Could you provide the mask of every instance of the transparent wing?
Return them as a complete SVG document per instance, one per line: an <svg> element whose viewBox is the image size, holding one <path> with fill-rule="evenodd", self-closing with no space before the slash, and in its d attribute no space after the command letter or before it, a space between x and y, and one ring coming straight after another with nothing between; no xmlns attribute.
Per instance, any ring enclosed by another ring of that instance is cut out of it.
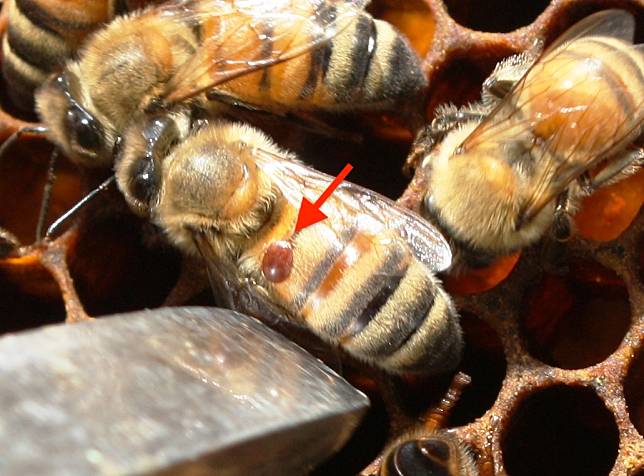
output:
<svg viewBox="0 0 644 476"><path fill-rule="evenodd" d="M431 224L412 212L398 206L391 200L375 192L349 182L343 182L319 209L329 217L311 226L322 227L321 233L328 231L338 237L350 229L356 229L367 233L386 246L393 240L408 246L415 257L433 272L443 271L450 267L452 260L451 250L444 236ZM304 197L314 203L334 178L284 156L277 155L262 149L255 148L252 155L263 172L278 186L285 199L298 211Z"/></svg>
<svg viewBox="0 0 644 476"><path fill-rule="evenodd" d="M546 54L578 38L592 35L595 36L606 36L621 39L628 42L632 42L634 37L635 27L635 20L633 16L625 10L617 9L608 9L593 14L577 22L556 39L547 49L545 53Z"/></svg>
<svg viewBox="0 0 644 476"><path fill-rule="evenodd" d="M162 99L170 103L175 103L200 93L239 76L291 59L313 49L330 40L345 28L364 8L369 0L176 0L148 12L148 14L169 17L198 28L203 39L201 45L191 59L179 68L169 82Z"/></svg>
<svg viewBox="0 0 644 476"><path fill-rule="evenodd" d="M644 119L643 99L644 85L640 79L627 87L620 81L610 81L615 69L624 63L625 54L642 57L644 51L641 45L633 46L622 41L633 37L633 17L623 10L608 10L591 16L575 25L551 46L499 104L463 142L461 149L476 156L510 148L522 140L531 152L535 174L530 181L534 185L522 207L523 219L530 219L574 180L603 161L637 134ZM591 36L620 40L620 47L593 55L593 39L581 40ZM580 59L578 51L590 51L589 55ZM617 103L624 107L605 107ZM570 48L575 48L574 54L567 53Z"/></svg>

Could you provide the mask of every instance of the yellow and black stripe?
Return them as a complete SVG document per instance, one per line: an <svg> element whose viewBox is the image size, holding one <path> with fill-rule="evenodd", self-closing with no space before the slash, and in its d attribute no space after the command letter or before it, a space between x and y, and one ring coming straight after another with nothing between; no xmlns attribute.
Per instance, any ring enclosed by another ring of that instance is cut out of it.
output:
<svg viewBox="0 0 644 476"><path fill-rule="evenodd" d="M383 108L415 101L423 92L427 84L418 57L406 39L387 22L373 19L368 13L360 11L332 40L323 43L306 53L286 61L240 77L221 85L212 94L213 98L228 95L241 101L268 109L279 107L290 110L317 110L340 111ZM337 6L328 2L320 7L315 18L323 25L328 25L337 16ZM261 58L267 56L274 44L271 39L271 26L256 27L264 32Z"/></svg>
<svg viewBox="0 0 644 476"><path fill-rule="evenodd" d="M644 56L641 49L617 38L601 36L588 36L571 42L550 53L527 74L525 91L516 99L518 104L526 103L531 105L524 113L539 119L535 121L534 133L548 145L552 160L582 163L599 155L622 141L630 141L640 133L644 95ZM550 144L554 137L556 142Z"/></svg>
<svg viewBox="0 0 644 476"><path fill-rule="evenodd" d="M42 84L49 74L62 68L65 61L71 57L88 35L108 22L116 15L139 6L138 0L128 3L124 0L40 0L8 0L8 28L2 44L3 61L2 72L10 98L14 104L22 110L29 111L33 109L33 94L35 89Z"/></svg>
<svg viewBox="0 0 644 476"><path fill-rule="evenodd" d="M393 372L416 371L435 373L447 370L458 363L462 345L461 331L454 307L438 281L427 268L413 257L409 248L398 239L384 240L351 226L338 234L323 226L304 229L294 237L292 242L294 253L292 275L284 282L270 285L272 292L279 304L318 335L329 342L338 343L348 352L362 360L373 362ZM293 227L293 213L282 213L278 221L258 242L266 244Z"/></svg>

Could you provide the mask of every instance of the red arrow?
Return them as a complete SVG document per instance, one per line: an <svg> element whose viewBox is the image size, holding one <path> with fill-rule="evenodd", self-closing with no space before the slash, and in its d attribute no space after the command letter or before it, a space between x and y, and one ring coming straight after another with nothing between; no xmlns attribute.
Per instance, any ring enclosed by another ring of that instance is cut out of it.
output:
<svg viewBox="0 0 644 476"><path fill-rule="evenodd" d="M346 177L353 168L351 164L347 164L333 181L329 185L316 201L312 203L307 199L303 197L301 204L295 228L295 233L302 229L307 227L327 218L327 216L319 209L322 205L329 197Z"/></svg>

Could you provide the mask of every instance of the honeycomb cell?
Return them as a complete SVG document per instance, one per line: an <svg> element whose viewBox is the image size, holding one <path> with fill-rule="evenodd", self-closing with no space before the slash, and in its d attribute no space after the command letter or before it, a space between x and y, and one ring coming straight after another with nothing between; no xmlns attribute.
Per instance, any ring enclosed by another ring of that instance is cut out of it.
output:
<svg viewBox="0 0 644 476"><path fill-rule="evenodd" d="M79 297L87 313L92 316L96 316L125 311L160 306L178 278L181 259L175 250L157 243L149 243L140 221L132 215L119 213L101 215L85 222L79 233L78 240L68 254L67 261Z"/></svg>
<svg viewBox="0 0 644 476"><path fill-rule="evenodd" d="M644 436L644 352L641 348L636 357L631 363L624 385L625 396L630 418L633 424L640 434Z"/></svg>
<svg viewBox="0 0 644 476"><path fill-rule="evenodd" d="M638 249L640 250L638 258L639 264L639 273L640 279L643 283L644 281L644 236L642 236L639 241L638 245Z"/></svg>
<svg viewBox="0 0 644 476"><path fill-rule="evenodd" d="M511 273L519 259L520 253L509 256L500 258L488 267L477 269L467 269L458 274L446 276L444 283L446 289L449 293L462 294L473 294L483 292L493 288L505 280Z"/></svg>
<svg viewBox="0 0 644 476"><path fill-rule="evenodd" d="M616 459L619 442L619 433L613 417L604 404L591 389L580 387L568 387L560 385L542 390L528 396L519 403L502 435L503 460L508 474L512 476L566 476L577 474L588 476L604 476L608 474Z"/></svg>
<svg viewBox="0 0 644 476"><path fill-rule="evenodd" d="M565 369L575 369L584 368L601 362L617 348L629 328L631 311L627 291L620 279L611 271L593 263L580 263L571 266L569 274L565 277L546 274L527 296L525 310L521 322L521 329L527 343L527 349L534 357L550 365Z"/></svg>
<svg viewBox="0 0 644 476"><path fill-rule="evenodd" d="M471 377L471 382L464 390L448 421L448 427L464 425L473 421L484 414L495 402L506 374L506 362L501 341L495 331L486 323L474 315L467 313L461 313L461 324L464 332L465 342L464 354L459 370Z"/></svg>
<svg viewBox="0 0 644 476"><path fill-rule="evenodd" d="M34 242L36 229L46 178L51 147L43 141L27 140L19 140L7 151L7 155L0 160L0 227L5 228L15 235L21 243L27 245ZM81 183L75 167L66 160L61 159L57 162L55 179L47 217L47 223L51 222L77 202L81 195Z"/></svg>
<svg viewBox="0 0 644 476"><path fill-rule="evenodd" d="M545 9L550 4L549 0L532 0L519 2L511 0L489 0L483 5L479 2L471 0L445 0L449 15L460 24L473 30L489 32L509 32L532 23Z"/></svg>
<svg viewBox="0 0 644 476"><path fill-rule="evenodd" d="M2 297L0 301L0 333L15 332L50 324L61 322L65 321L65 309L62 297L51 275L37 263L25 264L21 263L19 273L27 273L26 277L28 281L21 280L19 276L15 274L16 269L10 269L10 263L0 261L0 292Z"/></svg>
<svg viewBox="0 0 644 476"><path fill-rule="evenodd" d="M386 21L398 28L409 40L411 44L420 57L424 57L428 52L431 46L435 31L435 20L426 3L418 0L408 0L404 2L387 1L383 0L372 3L369 10L375 17Z"/></svg>
<svg viewBox="0 0 644 476"><path fill-rule="evenodd" d="M430 85L430 99L428 103L427 116L431 117L437 106L446 103L453 103L460 106L480 100L481 88L482 84L492 71L497 63L506 56L511 55L511 50L504 54L492 56L482 54L477 59L477 55L473 54L474 60L467 58L455 58L440 71L432 81Z"/></svg>

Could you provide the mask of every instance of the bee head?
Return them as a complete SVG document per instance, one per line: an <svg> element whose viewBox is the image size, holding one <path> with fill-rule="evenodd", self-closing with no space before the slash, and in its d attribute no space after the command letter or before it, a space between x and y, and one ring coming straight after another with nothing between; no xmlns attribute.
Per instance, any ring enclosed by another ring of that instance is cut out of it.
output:
<svg viewBox="0 0 644 476"><path fill-rule="evenodd" d="M74 70L71 66L59 75L50 77L37 91L35 97L36 107L41 120L48 129L50 138L68 157L76 162L89 167L105 167L111 163L115 136L111 129L92 112L91 101L83 96Z"/></svg>
<svg viewBox="0 0 644 476"><path fill-rule="evenodd" d="M383 459L380 471L380 476L409 476L422 474L429 476L456 475L471 476L477 473L472 458L465 447L457 442L455 438L442 431L433 436L427 436L416 439L406 439L394 445Z"/></svg>
<svg viewBox="0 0 644 476"><path fill-rule="evenodd" d="M163 162L180 140L181 134L179 127L173 116L168 114L158 114L149 116L144 114L135 118L125 132L122 140L118 141L119 150L115 163L115 169L118 185L130 207L137 213L144 216L148 214L157 201L162 178L161 173Z"/></svg>

